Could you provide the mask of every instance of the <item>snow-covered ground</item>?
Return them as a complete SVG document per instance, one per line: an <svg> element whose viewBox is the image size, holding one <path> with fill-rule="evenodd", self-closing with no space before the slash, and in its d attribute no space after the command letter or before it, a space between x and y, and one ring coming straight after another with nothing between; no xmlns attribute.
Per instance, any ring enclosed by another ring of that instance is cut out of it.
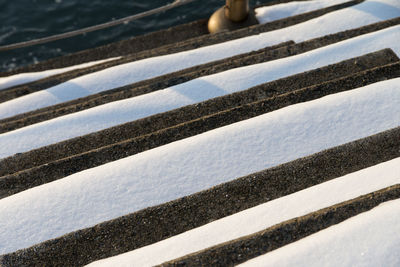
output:
<svg viewBox="0 0 400 267"><path fill-rule="evenodd" d="M95 61L64 68L54 69L43 71L38 72L22 73L6 77L0 78L0 90L2 90L10 87L19 85L32 82L38 80L54 75L70 71L84 68L92 66L103 63L109 61L116 60L120 57L116 57L114 58L110 58L108 59Z"/></svg>
<svg viewBox="0 0 400 267"><path fill-rule="evenodd" d="M159 91L103 105L43 122L5 133L0 135L0 143L4 144L0 149L0 158L27 151L43 146L59 142L71 138L108 128L122 123L131 121L184 106L249 88L262 83L341 61L347 59L390 47L400 56L400 44L398 40L400 33L400 25L357 37L299 55L260 64L234 69L213 75L203 77Z"/></svg>
<svg viewBox="0 0 400 267"><path fill-rule="evenodd" d="M0 248L0 254L24 247L80 229L151 206L182 197L230 180L342 144L399 126L400 122L400 78L377 83L361 88L328 96L312 101L290 106L282 109L175 142L88 170L77 173L63 179L34 188L0 200L0 240L10 240Z"/></svg>
<svg viewBox="0 0 400 267"><path fill-rule="evenodd" d="M92 263L90 266L153 266L215 245L258 232L281 222L305 215L314 211L337 204L400 182L400 158L362 170L306 189L221 219L167 239L127 253ZM287 254L281 253L280 257L286 258ZM393 218L397 212L393 211ZM287 266L299 266L293 264ZM398 224L400 221L397 217Z"/></svg>
<svg viewBox="0 0 400 267"><path fill-rule="evenodd" d="M333 12L306 22L282 29L214 45L174 54L145 59L113 67L77 78L45 90L31 94L0 104L0 119L29 111L67 101L154 77L200 64L259 49L272 45L291 40L299 42L353 28L400 16L400 0L368 0L358 5Z"/></svg>
<svg viewBox="0 0 400 267"><path fill-rule="evenodd" d="M396 200L384 203L370 211L359 215L305 238L259 257L238 266L247 267L266 266L281 267L285 266L330 266L334 267L339 266L345 267L356 266L378 266L393 267L400 266L400 259L399 254L400 240L399 236L400 228L400 200Z"/></svg>

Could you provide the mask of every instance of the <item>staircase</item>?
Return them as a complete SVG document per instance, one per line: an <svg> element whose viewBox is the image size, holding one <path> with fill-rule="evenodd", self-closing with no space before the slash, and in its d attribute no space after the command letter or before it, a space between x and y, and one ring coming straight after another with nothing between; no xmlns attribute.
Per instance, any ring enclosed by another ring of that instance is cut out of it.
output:
<svg viewBox="0 0 400 267"><path fill-rule="evenodd" d="M210 266L299 264L320 265L339 260L362 263L357 249L334 254L304 245L313 240L331 249L336 246L326 235L330 231L339 239L356 233L354 221L375 220L375 215L388 206L389 218L396 219L400 196L400 34L400 4L395 0L314 1L277 1L255 9L260 24L238 30L209 35L206 30L207 20L202 20L36 64L0 74L0 255L0 266L82 266L90 263L94 266ZM375 240L369 240L370 255L378 264L396 266L398 259L379 254ZM382 235L395 233L400 226L399 219L382 231ZM396 244L386 239L387 251L397 251ZM271 21L270 12L284 15ZM362 247L357 242L349 247Z"/></svg>

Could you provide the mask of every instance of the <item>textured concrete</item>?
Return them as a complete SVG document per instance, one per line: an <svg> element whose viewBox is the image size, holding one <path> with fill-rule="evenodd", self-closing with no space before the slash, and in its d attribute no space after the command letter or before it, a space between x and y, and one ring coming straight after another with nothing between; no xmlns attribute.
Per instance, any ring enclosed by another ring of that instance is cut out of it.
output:
<svg viewBox="0 0 400 267"><path fill-rule="evenodd" d="M35 246L2 256L0 262L4 266L32 266L41 265L80 266L96 260L120 254L167 238L200 226L221 218L326 181L396 158L400 156L400 127L334 148L241 178L180 199L157 206L148 208L86 229L80 230ZM322 226L328 223L320 220Z"/></svg>
<svg viewBox="0 0 400 267"><path fill-rule="evenodd" d="M0 132L8 131L18 127L25 126L29 123L35 123L41 120L47 120L54 117L71 113L86 109L103 104L143 94L162 89L199 77L223 71L232 68L254 64L256 64L251 62L264 62L261 60L270 60L269 51L295 43L291 41L274 46L268 47L258 51L244 54L196 66L179 71L142 81L130 85L117 88L84 97L37 110L1 120ZM47 79L53 80L54 76ZM15 126L11 126L13 121ZM7 125L1 123L8 122Z"/></svg>
<svg viewBox="0 0 400 267"><path fill-rule="evenodd" d="M389 48L374 53L267 83L239 92L134 121L0 160L0 198L61 178L67 175L207 131L269 112L283 107L400 76L400 61ZM0 257L0 266L80 266L96 260L116 255L157 242L252 207L362 169L400 157L400 127L397 128L327 150L219 185L183 198L151 207L84 229ZM158 90L199 77L242 66L263 62L304 52L356 36L399 24L400 18L390 20L300 43L285 43L278 47L269 48L202 65L66 103L20 115L0 121L0 133L102 104ZM257 233L198 252L164 264L168 265L213 265L232 265L240 263L300 239L372 208L388 200L400 198L400 185L396 185L274 226ZM83 61L93 58L102 59L102 51L113 51L131 43L139 42L123 59L96 67L51 77L28 85L6 90L7 93L25 94L88 73L117 64L221 42L291 25L362 1L353 1L347 4L317 11L268 24L254 26L233 32L204 36L201 28L205 21L194 23L197 33L188 33L175 45L171 39L160 45L155 43L141 46L140 42L153 42L152 38L162 38L168 31L138 38L81 53ZM80 60L78 54L28 67L27 71L54 66L66 66ZM277 0L273 3L291 1L287 0ZM186 24L182 29L190 31Z"/></svg>
<svg viewBox="0 0 400 267"><path fill-rule="evenodd" d="M296 241L348 219L359 214L370 210L387 201L398 199L400 198L400 184L398 184L339 204L284 222L254 234L209 248L160 265L158 266L233 266L241 263Z"/></svg>
<svg viewBox="0 0 400 267"><path fill-rule="evenodd" d="M341 32L334 34L296 44L289 44L281 48L269 47L253 52L197 66L130 85L114 89L97 94L71 101L40 109L0 120L0 133L12 130L46 120L86 109L103 104L151 92L169 87L195 78L220 72L229 69L248 65L254 62L260 63L298 54L363 34L375 31L398 24L400 23L400 18L390 20L347 31ZM286 43L280 44L285 45Z"/></svg>
<svg viewBox="0 0 400 267"><path fill-rule="evenodd" d="M349 2L322 9L290 17L264 24L256 25L246 28L230 32L224 32L216 34L202 36L184 41L133 54L128 55L119 60L115 60L94 66L57 75L56 75L51 79L45 79L32 83L7 89L0 91L0 103L11 99L47 88L73 78L79 76L97 71L114 66L137 60L184 51L231 40L286 27L320 16L330 12L357 4L364 0L354 0Z"/></svg>
<svg viewBox="0 0 400 267"><path fill-rule="evenodd" d="M170 28L134 37L128 39L98 47L47 60L39 63L22 67L6 72L0 72L0 77L4 77L20 73L29 72L34 72L57 68L61 68L84 63L92 61L121 56L136 53L145 50L152 49L169 44L208 34L207 26L208 18L205 18L200 20L184 24L171 27ZM292 0L274 0L257 6L258 7L267 6L294 1ZM299 0L303 2L308 0Z"/></svg>
<svg viewBox="0 0 400 267"><path fill-rule="evenodd" d="M0 186L1 190L0 196L5 196L27 187L19 188L18 184L24 181L32 186L65 176L79 170L83 170L84 166L97 166L106 162L131 155L156 146L156 144L161 145L235 122L253 117L297 102L306 101L320 97L324 95L361 86L381 80L396 77L400 74L399 63L389 65L369 71L364 70L389 63L398 61L397 57L389 48L380 51L331 65L264 84L239 92L152 116L52 145L0 160ZM116 149L121 152L103 153L101 151ZM161 133L154 132L175 126L177 127ZM151 138L136 139L152 133ZM62 162L71 162L61 169ZM320 87L325 87L324 92L316 90ZM319 87L308 87L322 83ZM298 93L286 94L297 91L302 88ZM353 77L344 77L353 73ZM171 134L176 130L180 134ZM50 174L43 169L51 170Z"/></svg>
<svg viewBox="0 0 400 267"><path fill-rule="evenodd" d="M203 19L197 21L175 26L170 28L130 38L129 39L94 48L51 59L35 64L22 67L6 72L0 72L0 77L4 77L20 73L29 72L36 72L51 69L67 67L93 61L122 56L139 52L150 49L154 49L158 47L182 41L203 35L208 34L207 25L207 19Z"/></svg>
<svg viewBox="0 0 400 267"><path fill-rule="evenodd" d="M1 177L0 180L0 198L46 183L53 181L83 170L91 168L132 155L163 145L214 129L228 125L239 121L244 120L291 105L316 99L327 95L349 90L370 84L382 80L389 79L400 76L400 62L392 65L367 71L321 84L292 91L287 93L264 99L234 108L217 112L191 121L185 122L169 128L159 130L149 134L79 154L48 163L10 175Z"/></svg>

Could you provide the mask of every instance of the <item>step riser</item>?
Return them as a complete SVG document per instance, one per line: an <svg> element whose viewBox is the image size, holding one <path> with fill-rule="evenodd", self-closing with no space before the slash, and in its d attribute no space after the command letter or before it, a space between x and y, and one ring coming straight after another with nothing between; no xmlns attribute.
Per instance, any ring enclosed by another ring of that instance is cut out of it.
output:
<svg viewBox="0 0 400 267"><path fill-rule="evenodd" d="M175 26L167 29L135 37L130 39L117 42L87 50L82 51L68 55L59 57L42 62L6 72L0 72L0 77L5 77L21 73L45 71L45 70L63 68L88 62L126 55L139 52L150 49L154 49L158 47L178 42L208 34L207 25L207 19L203 19L197 21Z"/></svg>
<svg viewBox="0 0 400 267"><path fill-rule="evenodd" d="M28 263L33 265L45 262L51 265L83 265L96 260L116 255L142 247L195 228L216 220L280 197L290 194L320 183L396 158L400 156L400 127L395 129L331 149L285 164L223 184L202 192L154 207L148 208L93 227L75 232L56 239L47 241L36 246L7 255L5 259L11 263L17 260L22 263Z"/></svg>
<svg viewBox="0 0 400 267"><path fill-rule="evenodd" d="M185 82L193 79L227 70L232 68L264 62L295 55L341 41L364 34L372 32L396 25L400 23L400 18L370 25L356 29L338 33L277 49L271 51L269 47L258 51L245 54L226 59L204 64L180 71L158 77L119 88L114 89L90 96L30 112L0 120L0 133L2 133L61 116L84 110L90 108L107 103L124 99L156 91Z"/></svg>
<svg viewBox="0 0 400 267"><path fill-rule="evenodd" d="M160 266L231 266L239 264L299 240L317 232L344 221L352 217L368 211L387 201L395 200L400 198L400 185L396 185L361 197L342 203L333 206L277 225L255 234L248 236L207 249L203 251L161 264Z"/></svg>
<svg viewBox="0 0 400 267"><path fill-rule="evenodd" d="M130 39L117 42L87 50L82 51L68 55L59 57L16 69L11 71L0 72L0 77L5 77L21 73L44 71L50 69L55 69L67 67L93 61L105 59L105 54L108 58L128 55L150 49L154 49L158 47L178 42L208 34L207 25L209 19L203 19L196 21L171 27L167 29L135 37ZM276 0L256 6L256 8L260 7L273 5L281 3L286 3L294 0Z"/></svg>
<svg viewBox="0 0 400 267"><path fill-rule="evenodd" d="M16 216L3 215L4 226L10 228L2 234L10 243L2 247L4 255L0 255L0 266L79 266L141 248L148 252L168 243L166 251L175 245L186 248L185 242L195 244L191 230L201 232L206 228L228 229L225 224L235 225L239 232L226 232L225 239L211 239L201 247L155 262L161 266L234 266L308 237L332 226L346 226L346 221L389 201L400 200L400 185L396 168L400 157L400 126L393 122L395 100L390 92L397 92L396 81L400 79L400 59L390 48L276 80L267 73L259 85L240 91L139 119L81 136L69 139L78 129L66 133L70 137L54 136L59 142L21 153L0 160L0 198L6 211ZM315 56L359 44L358 40L382 38L378 33L340 44L335 43L364 34L384 29L400 23L398 18L298 43L289 42L189 68L0 120L0 134L33 124L22 136L47 127L34 124L108 103L150 93L206 76L245 66L249 66L312 51L295 58L293 73L301 64L296 59L312 58L311 63L321 64ZM95 58L102 59L115 53L124 54L122 58L79 70L75 70L0 91L0 102L39 91L83 75L128 62L179 52L284 28L331 12L356 5L366 0L354 0L346 3L235 31L209 35L204 32L205 20L191 23L195 30L191 32L188 24L41 63L14 71L44 69L54 65L65 66ZM132 190L118 186L114 188L86 179L86 187L79 186L88 176L114 176L119 173L122 179L121 184L147 186L149 190L141 192L146 196L137 203L132 198ZM324 131L332 138L344 132L336 129L336 133L327 130L352 124L350 118L361 127L353 135L341 136L343 142L320 144L326 136L319 134ZM213 161L213 166L203 163L195 167L204 181L189 178L192 169L186 169L188 160L198 163L214 155L234 163ZM154 200L153 190L160 182L146 163L160 165L158 173L166 179L159 189L169 193ZM282 139L287 146L308 145L307 138L316 144L310 152L292 149L297 156L279 149ZM107 199L107 193L112 200L131 199L132 205L111 205L97 198ZM38 146L34 140L21 140L20 152ZM268 134L265 125L271 122L272 129L283 121L289 131L275 130ZM165 183L171 181L187 181L176 185L189 188L188 195ZM271 218L263 223L247 224L262 213L269 214ZM58 183L46 184L76 173L63 180L73 187L71 193ZM174 169L163 161L171 155L178 151ZM116 161L145 151L135 164L129 164L129 159ZM290 208L282 215L272 216L282 204ZM228 167L236 164L248 170L239 174ZM17 143L18 132L11 132L5 138ZM383 32L392 41L396 32L393 28ZM146 151L157 147L165 156ZM388 216L395 216L390 205L385 211ZM369 13L369 7L370 1L359 8ZM207 179L217 186L200 186ZM82 214L77 221L70 217L71 213ZM345 53L357 53L357 47L353 47ZM297 208L286 201L293 202L307 210ZM331 112L324 107L334 107L338 112ZM134 46L120 52L128 43ZM58 189L60 194L50 191L45 188ZM318 132L321 140L311 137ZM274 157L285 163L277 165ZM294 61L290 59L281 60L286 64ZM271 0L275 3L293 0ZM100 166L97 170L79 172ZM180 178L176 170L184 170ZM307 199L316 199L314 206ZM75 115L81 118L86 111ZM260 141L260 134L268 138ZM272 156L270 164L263 164ZM201 167L210 174L202 174ZM391 6L385 6L391 15ZM69 192L76 196L68 199ZM364 43L361 48L370 50ZM393 245L390 252L396 255ZM140 170L149 171L145 176ZM369 107L371 102L377 109Z"/></svg>
<svg viewBox="0 0 400 267"><path fill-rule="evenodd" d="M270 98L205 117L156 132L121 143L103 148L83 154L57 161L8 176L0 178L0 198L6 197L21 191L65 177L74 173L95 167L163 145L186 138L211 130L267 113L284 107L299 103L313 100L324 96L364 86L382 80L400 77L400 63L386 68L379 69L376 71L370 71L344 79L334 80L334 81L302 89L272 98Z"/></svg>
<svg viewBox="0 0 400 267"><path fill-rule="evenodd" d="M364 0L354 0L349 2L310 12L276 21L260 25L255 25L251 27L231 32L224 32L219 34L203 36L198 38L194 38L183 42L170 45L152 50L148 50L143 52L128 56L121 59L108 62L91 67L57 75L53 78L47 79L31 84L15 87L0 91L0 103L5 101L47 88L69 80L75 77L91 73L122 64L152 57L176 53L210 45L216 44L240 38L286 27L315 18L334 11L361 3Z"/></svg>
<svg viewBox="0 0 400 267"><path fill-rule="evenodd" d="M272 97L302 88L356 73L372 67L385 65L389 63L398 61L397 56L390 50L383 50L378 52L348 60L332 65L285 78L229 95L210 100L197 104L188 106L125 124L98 132L45 147L15 156L4 159L0 161L0 176L6 175L45 164L57 160L121 142L160 130L216 113L267 98ZM394 77L392 73L387 77Z"/></svg>

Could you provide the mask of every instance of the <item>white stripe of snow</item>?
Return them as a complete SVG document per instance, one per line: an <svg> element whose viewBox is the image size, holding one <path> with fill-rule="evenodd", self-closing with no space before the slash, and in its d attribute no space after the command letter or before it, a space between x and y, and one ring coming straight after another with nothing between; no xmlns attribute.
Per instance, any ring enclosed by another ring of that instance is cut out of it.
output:
<svg viewBox="0 0 400 267"><path fill-rule="evenodd" d="M384 48L391 47L400 56L400 44L397 39L400 34L400 25L382 31L362 36L296 56L256 65L235 69L221 73L197 79L166 89L140 96L107 104L33 125L0 135L0 141L3 145L0 149L0 158L12 155L19 152L23 152L71 138L104 129L123 123L184 106L245 89L265 82L319 67L349 58L358 56Z"/></svg>
<svg viewBox="0 0 400 267"><path fill-rule="evenodd" d="M264 267L271 266L277 267L282 266L330 266L334 267L339 266L383 266L390 267L400 266L400 258L399 254L400 240L399 236L400 230L400 200L394 200L382 204L372 210L349 219L339 224L328 228L317 233L264 255L249 261L239 266L246 267L251 267L260 266ZM377 178L381 177L378 173Z"/></svg>
<svg viewBox="0 0 400 267"><path fill-rule="evenodd" d="M92 94L129 84L204 63L255 50L290 40L298 42L358 27L380 21L400 16L400 0L368 0L358 5L333 12L297 25L278 30L197 49L174 54L146 59L109 68L101 71L76 78L56 86L0 104L0 118L3 118L86 96Z"/></svg>
<svg viewBox="0 0 400 267"><path fill-rule="evenodd" d="M264 23L307 12L326 7L350 1L351 0L314 0L316 1L298 2L294 2L265 7L263 7L256 9L257 17L260 23ZM48 70L39 72L22 73L3 78L0 78L0 90L14 86L32 82L40 79L72 70L86 67L112 60L119 59L118 58L113 58L97 61L72 66L64 68Z"/></svg>
<svg viewBox="0 0 400 267"><path fill-rule="evenodd" d="M351 1L349 0L315 0L311 1L296 1L269 6L261 7L255 10L258 21L262 24L281 19L300 14L336 5Z"/></svg>
<svg viewBox="0 0 400 267"><path fill-rule="evenodd" d="M112 58L85 63L68 67L37 72L33 72L16 74L11 76L0 78L0 90L2 90L11 87L28 83L35 81L54 75L66 72L73 70L80 69L96 65L96 64L100 64L105 62L115 60L120 58L118 57Z"/></svg>
<svg viewBox="0 0 400 267"><path fill-rule="evenodd" d="M232 240L255 233L282 222L337 204L400 182L400 158L380 164L306 189L295 193L240 212L170 238L124 254L95 262L88 266L153 266L171 260Z"/></svg>
<svg viewBox="0 0 400 267"><path fill-rule="evenodd" d="M400 125L400 78L369 85L363 88L328 96L320 99L287 107L255 118L237 123L185 139L72 175L63 179L34 188L0 200L0 240L8 240L0 245L0 254L26 247L49 239L145 208L197 192L227 181L317 152L335 146L374 134Z"/></svg>

